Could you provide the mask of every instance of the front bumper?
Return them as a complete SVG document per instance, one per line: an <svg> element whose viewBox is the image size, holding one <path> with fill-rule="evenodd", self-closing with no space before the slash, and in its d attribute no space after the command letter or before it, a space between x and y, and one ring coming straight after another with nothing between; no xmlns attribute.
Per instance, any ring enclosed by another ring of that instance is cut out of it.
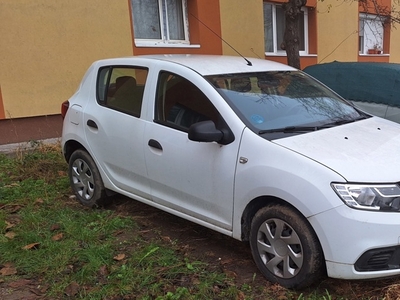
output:
<svg viewBox="0 0 400 300"><path fill-rule="evenodd" d="M357 210L343 205L336 208L314 216L310 217L309 220L317 234L323 249L326 261L327 271L329 277L346 279L365 279L385 277L400 275L400 213L367 211Z"/></svg>

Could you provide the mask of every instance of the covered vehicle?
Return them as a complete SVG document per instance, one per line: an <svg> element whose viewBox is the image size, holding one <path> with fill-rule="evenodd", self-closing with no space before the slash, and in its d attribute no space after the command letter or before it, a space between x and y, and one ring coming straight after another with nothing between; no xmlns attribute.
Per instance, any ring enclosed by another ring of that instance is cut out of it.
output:
<svg viewBox="0 0 400 300"><path fill-rule="evenodd" d="M62 104L63 124L62 149L69 168L70 183L80 202L88 206L100 205L110 192L119 193L243 241L248 241L255 263L266 278L289 288L302 288L318 281L326 274L334 278L363 279L400 275L400 172L400 124L366 114L305 73L285 65L260 59L244 59L240 57L195 55L162 55L107 59L94 62L86 73L76 93Z"/></svg>
<svg viewBox="0 0 400 300"><path fill-rule="evenodd" d="M400 123L400 64L390 63L368 62L335 62L330 63L318 64L306 67L304 71L320 81L332 89L346 99L351 101L359 108L371 114L391 120Z"/></svg>

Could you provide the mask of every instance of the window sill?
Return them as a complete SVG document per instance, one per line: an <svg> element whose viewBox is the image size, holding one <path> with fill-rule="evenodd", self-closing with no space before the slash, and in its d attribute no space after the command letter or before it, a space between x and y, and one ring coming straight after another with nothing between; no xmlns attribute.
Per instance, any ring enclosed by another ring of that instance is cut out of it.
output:
<svg viewBox="0 0 400 300"><path fill-rule="evenodd" d="M167 43L151 42L147 41L145 42L139 41L135 41L135 46L139 48L144 47L163 48L200 48L200 45L196 44L192 44L174 43Z"/></svg>
<svg viewBox="0 0 400 300"><path fill-rule="evenodd" d="M265 53L265 56L267 56L274 57L272 56L279 57L287 57L286 52L282 53ZM317 54L310 54L304 53L300 53L300 57L317 57Z"/></svg>
<svg viewBox="0 0 400 300"><path fill-rule="evenodd" d="M359 54L359 56L368 57L372 56L387 57L391 55L389 54L386 53L382 54Z"/></svg>

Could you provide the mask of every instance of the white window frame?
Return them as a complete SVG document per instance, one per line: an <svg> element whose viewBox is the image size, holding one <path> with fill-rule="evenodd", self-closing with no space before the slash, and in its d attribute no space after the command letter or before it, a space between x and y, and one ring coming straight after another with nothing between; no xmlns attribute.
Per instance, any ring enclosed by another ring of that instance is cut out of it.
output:
<svg viewBox="0 0 400 300"><path fill-rule="evenodd" d="M184 40L177 40L169 39L169 32L167 18L168 13L167 12L168 8L166 0L158 0L160 29L162 35L161 39L149 39L135 38L134 41L137 47L183 47L199 47L199 45L190 45L189 35L188 12L187 4L187 0L181 0L183 18L183 22ZM132 18L134 18L134 11L133 3L131 0L132 14ZM134 22L132 22L133 29L135 32Z"/></svg>
<svg viewBox="0 0 400 300"><path fill-rule="evenodd" d="M382 52L373 54L383 54L384 31L384 27L383 23L385 22L385 18L377 15L370 14L364 13L359 13L359 38L360 42L359 49L359 54L369 54L367 50L376 48L378 50ZM381 28L371 28L378 25ZM366 37L366 33L370 33L370 35ZM374 22L376 25L372 26Z"/></svg>
<svg viewBox="0 0 400 300"><path fill-rule="evenodd" d="M273 51L271 52L264 51L266 55L273 55L286 56L286 51L281 49L280 48L280 44L278 47L277 36L276 7L278 6L282 6L281 4L277 4L268 2L263 2L266 4L272 5L272 22L273 26L272 30L273 34ZM300 56L301 55L305 55L309 54L308 22L308 8L306 7L302 7L301 10L303 11L304 17L304 50L299 51ZM265 44L265 39L266 37L264 35L264 42Z"/></svg>

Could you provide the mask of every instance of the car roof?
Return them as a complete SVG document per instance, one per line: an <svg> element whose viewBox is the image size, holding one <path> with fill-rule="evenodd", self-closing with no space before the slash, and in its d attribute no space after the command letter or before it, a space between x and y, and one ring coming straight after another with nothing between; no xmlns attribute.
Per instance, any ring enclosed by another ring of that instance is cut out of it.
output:
<svg viewBox="0 0 400 300"><path fill-rule="evenodd" d="M105 63L134 64L138 59L143 60L162 61L181 65L189 68L204 76L208 75L238 73L243 73L267 71L288 71L297 70L284 64L257 58L245 58L238 56L210 55L173 54L171 55L149 55L126 57L115 59L102 60L101 62ZM251 61L251 66L247 63Z"/></svg>

